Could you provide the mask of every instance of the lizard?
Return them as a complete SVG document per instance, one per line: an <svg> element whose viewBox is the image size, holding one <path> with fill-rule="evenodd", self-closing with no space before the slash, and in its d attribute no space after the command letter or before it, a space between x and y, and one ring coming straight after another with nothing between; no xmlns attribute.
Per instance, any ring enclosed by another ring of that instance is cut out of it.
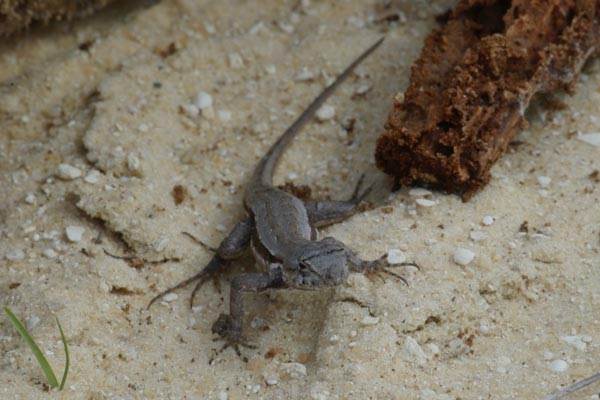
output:
<svg viewBox="0 0 600 400"><path fill-rule="evenodd" d="M191 306L196 293L209 277L219 273L228 262L239 258L249 246L256 260L262 267L262 271L246 273L235 276L230 284L229 314L220 314L211 331L226 340L225 347L232 346L239 355L238 345L243 344L242 327L244 312L242 296L244 292L258 292L270 289L315 289L339 285L345 282L351 271L366 273L381 271L392 274L406 283L403 278L387 270L386 255L372 261L362 260L343 243L331 237L316 240L316 228L321 227L345 220L356 213L359 205L371 189L359 194L362 178L358 182L351 199L347 201L315 200L303 201L273 185L273 175L277 163L292 140L340 84L350 75L354 68L372 53L382 42L383 37L358 56L330 85L325 88L277 140L260 160L251 177L244 195L244 205L249 215L237 224L220 244L211 260L200 272L155 296L148 304L148 308L157 300L165 295L194 281L199 280L190 297ZM416 265L410 262L399 265Z"/></svg>

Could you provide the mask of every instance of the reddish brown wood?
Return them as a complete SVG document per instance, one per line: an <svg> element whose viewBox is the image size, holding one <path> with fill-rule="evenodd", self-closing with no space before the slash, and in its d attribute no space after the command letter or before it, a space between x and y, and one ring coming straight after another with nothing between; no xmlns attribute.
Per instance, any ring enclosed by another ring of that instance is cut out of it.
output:
<svg viewBox="0 0 600 400"><path fill-rule="evenodd" d="M460 194L466 200L489 181L492 164L505 152L516 132L526 126L524 113L534 95L572 87L585 61L600 52L600 0L462 0L442 27L433 31L427 39L419 59L413 64L411 80L402 100L396 101L387 121L386 130L378 140L375 154L378 167L395 178L399 184L416 183Z"/></svg>

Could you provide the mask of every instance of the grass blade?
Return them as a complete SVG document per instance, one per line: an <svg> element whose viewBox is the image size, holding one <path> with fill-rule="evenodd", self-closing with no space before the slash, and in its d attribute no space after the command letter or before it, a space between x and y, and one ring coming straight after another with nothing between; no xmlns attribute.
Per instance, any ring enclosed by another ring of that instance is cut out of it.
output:
<svg viewBox="0 0 600 400"><path fill-rule="evenodd" d="M14 326L30 348L37 359L42 369L45 374L49 384L52 388L56 388L58 385L57 379L51 367L38 346L25 327L7 306L3 306L5 311Z"/></svg>
<svg viewBox="0 0 600 400"><path fill-rule="evenodd" d="M59 386L59 390L62 391L66 382L67 377L70 364L70 361L68 347L64 333L60 323L57 317L55 317L60 332L65 354L65 367L63 375L61 382Z"/></svg>

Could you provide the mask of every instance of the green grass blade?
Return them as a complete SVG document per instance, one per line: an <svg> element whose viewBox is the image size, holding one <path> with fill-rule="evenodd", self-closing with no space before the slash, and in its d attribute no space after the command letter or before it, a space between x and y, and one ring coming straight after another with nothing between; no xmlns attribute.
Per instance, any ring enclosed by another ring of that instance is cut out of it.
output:
<svg viewBox="0 0 600 400"><path fill-rule="evenodd" d="M34 340L27 331L25 327L21 322L12 312L7 306L4 306L4 309L9 318L14 326L25 341L37 359L42 369L45 374L49 384L52 388L56 388L58 386L58 382L56 377L52 369L40 349L37 345Z"/></svg>
<svg viewBox="0 0 600 400"><path fill-rule="evenodd" d="M62 391L66 382L67 377L70 364L70 361L68 347L64 333L60 323L57 317L55 317L60 332L65 354L65 367L63 375L61 382L59 386L59 390Z"/></svg>

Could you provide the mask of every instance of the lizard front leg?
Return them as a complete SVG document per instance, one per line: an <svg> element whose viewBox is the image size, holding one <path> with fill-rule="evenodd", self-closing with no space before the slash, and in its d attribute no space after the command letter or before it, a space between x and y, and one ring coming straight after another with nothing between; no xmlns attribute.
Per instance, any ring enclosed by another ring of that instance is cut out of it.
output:
<svg viewBox="0 0 600 400"><path fill-rule="evenodd" d="M393 267L411 266L420 269L418 264L410 262L406 262L395 264L390 264L387 260L387 253L375 260L368 261L362 259L352 252L348 250L347 257L348 264L351 270L365 274L369 274L381 272L395 277L408 286L407 280L403 277L390 271L388 267L395 266Z"/></svg>
<svg viewBox="0 0 600 400"><path fill-rule="evenodd" d="M225 346L231 346L235 347L237 352L237 346L243 340L242 333L243 320L244 316L243 292L258 292L273 288L281 288L285 286L282 279L279 269L271 269L270 271L258 273L247 273L237 276L231 281L230 292L230 314L221 314L212 327L212 332L224 338L227 342Z"/></svg>

